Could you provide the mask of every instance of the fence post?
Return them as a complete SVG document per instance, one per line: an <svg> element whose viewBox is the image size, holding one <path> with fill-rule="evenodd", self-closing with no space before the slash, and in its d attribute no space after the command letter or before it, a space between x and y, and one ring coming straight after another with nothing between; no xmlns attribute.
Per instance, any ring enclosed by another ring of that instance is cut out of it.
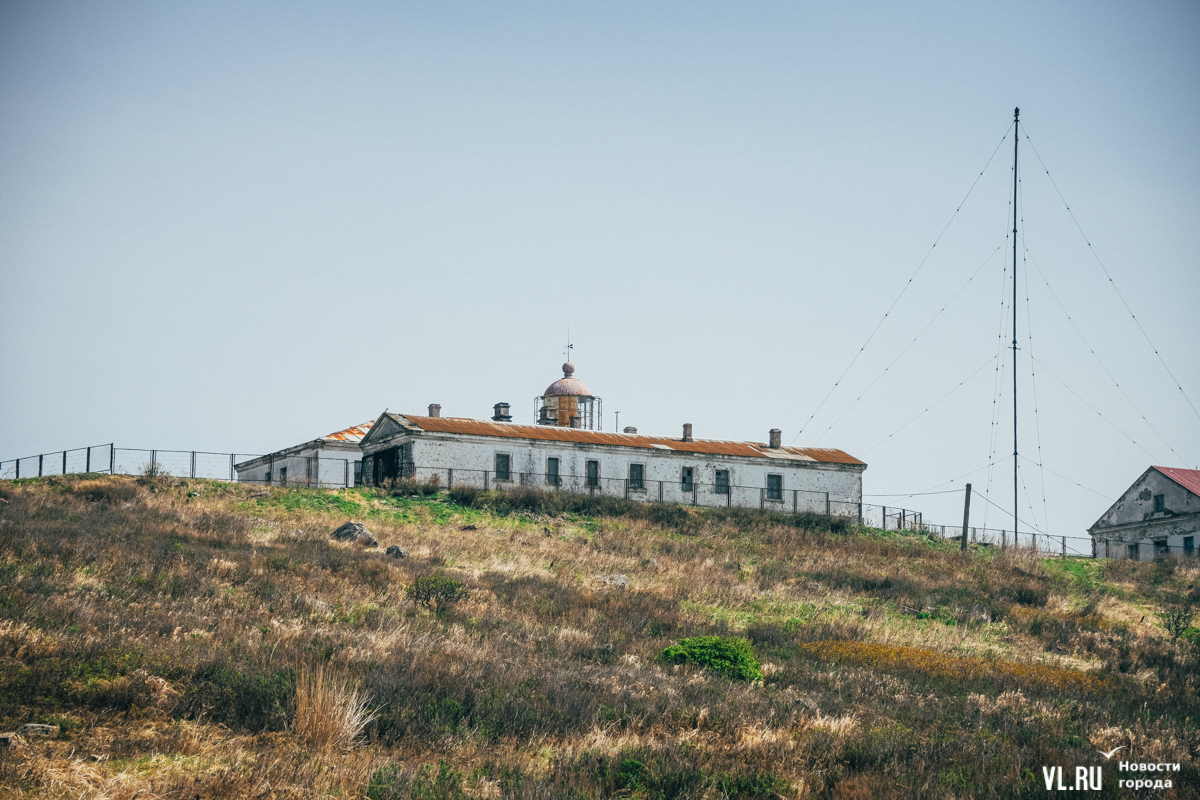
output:
<svg viewBox="0 0 1200 800"><path fill-rule="evenodd" d="M62 467L61 474L67 474L67 452L65 449L62 454Z"/></svg>
<svg viewBox="0 0 1200 800"><path fill-rule="evenodd" d="M826 516L831 516L831 512L830 497L829 492L825 492L825 512Z"/></svg>
<svg viewBox="0 0 1200 800"><path fill-rule="evenodd" d="M115 446L110 442L110 464L109 473L111 477L115 472Z"/></svg>
<svg viewBox="0 0 1200 800"><path fill-rule="evenodd" d="M860 499L857 505L858 507L858 525L861 527L863 524L863 505Z"/></svg>
<svg viewBox="0 0 1200 800"><path fill-rule="evenodd" d="M151 467L154 471L157 469L156 450L152 449L151 451L152 455L151 460Z"/></svg>
<svg viewBox="0 0 1200 800"><path fill-rule="evenodd" d="M350 459L343 459L344 468L343 471L343 488L349 488L349 469Z"/></svg>
<svg viewBox="0 0 1200 800"><path fill-rule="evenodd" d="M692 502L693 506L697 505L697 499L698 481L693 479L693 486L692 495L693 493Z"/></svg>
<svg viewBox="0 0 1200 800"><path fill-rule="evenodd" d="M489 471L484 469L484 490L487 491L489 490Z"/></svg>
<svg viewBox="0 0 1200 800"><path fill-rule="evenodd" d="M193 480L196 476L196 451L191 452L190 476Z"/></svg>
<svg viewBox="0 0 1200 800"><path fill-rule="evenodd" d="M663 502L663 481L661 480L657 483L659 483L658 499L660 503Z"/></svg>
<svg viewBox="0 0 1200 800"><path fill-rule="evenodd" d="M972 485L968 482L966 485L964 503L964 512L961 545L960 550L965 551L967 548L968 539L969 513Z"/></svg>
<svg viewBox="0 0 1200 800"><path fill-rule="evenodd" d="M15 462L15 479L20 480L20 458L17 458Z"/></svg>
<svg viewBox="0 0 1200 800"><path fill-rule="evenodd" d="M38 478L42 477L43 473L43 454L39 454L38 459Z"/></svg>
<svg viewBox="0 0 1200 800"><path fill-rule="evenodd" d="M881 506L882 510L881 523L882 530L887 531L886 523L887 511L887 506Z"/></svg>
<svg viewBox="0 0 1200 800"><path fill-rule="evenodd" d="M307 469L306 471L310 470L315 473L315 477L318 488L320 487L320 466L319 462L320 460L319 451L316 451L313 459L311 459L309 464L306 465ZM312 476L306 474L307 483L311 489Z"/></svg>
<svg viewBox="0 0 1200 800"><path fill-rule="evenodd" d="M907 521L906 518L906 509L901 508L900 512L900 516L898 530L901 531L905 530Z"/></svg>
<svg viewBox="0 0 1200 800"><path fill-rule="evenodd" d="M1065 558L1066 556L1066 546L1065 541L1066 537L1064 535L1061 539L1061 549L1062 557Z"/></svg>
<svg viewBox="0 0 1200 800"><path fill-rule="evenodd" d="M453 488L453 469L448 467L447 491Z"/></svg>
<svg viewBox="0 0 1200 800"><path fill-rule="evenodd" d="M793 489L793 514L798 514L798 489Z"/></svg>
<svg viewBox="0 0 1200 800"><path fill-rule="evenodd" d="M230 461L229 478L230 482L234 482L235 478L235 471L234 467L235 459L235 454L231 453L230 456Z"/></svg>
<svg viewBox="0 0 1200 800"><path fill-rule="evenodd" d="M765 507L765 489L760 487L760 510L763 510Z"/></svg>
<svg viewBox="0 0 1200 800"><path fill-rule="evenodd" d="M732 492L733 486L731 483L727 485L726 499L727 497L727 508L731 506Z"/></svg>
<svg viewBox="0 0 1200 800"><path fill-rule="evenodd" d="M91 471L90 467L91 459L91 446L87 446L86 462L85 471L90 474Z"/></svg>

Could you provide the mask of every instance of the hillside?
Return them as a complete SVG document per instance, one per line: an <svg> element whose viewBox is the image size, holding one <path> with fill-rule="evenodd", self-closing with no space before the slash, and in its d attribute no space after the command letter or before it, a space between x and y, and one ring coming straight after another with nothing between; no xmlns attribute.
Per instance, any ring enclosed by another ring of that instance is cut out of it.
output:
<svg viewBox="0 0 1200 800"><path fill-rule="evenodd" d="M1117 788L1116 763L1096 754L1123 745L1122 759L1183 764L1161 797L1200 798L1200 694L1195 627L1172 642L1158 615L1174 601L1200 598L1197 564L1106 562L957 549L946 543L849 526L842 521L531 494L435 493L416 485L331 492L177 480L89 476L0 483L0 732L37 722L60 726L56 739L27 735L0 752L0 798L567 798L882 798L1043 797L1043 766L1105 766L1103 797L1150 796ZM737 680L728 672L656 660L665 648L697 636L744 637L760 664L761 681ZM463 586L460 599L422 606L406 591L427 576L443 576ZM329 533L349 519L366 524L380 544L369 548L332 540ZM403 559L384 552L392 544L408 551Z"/></svg>

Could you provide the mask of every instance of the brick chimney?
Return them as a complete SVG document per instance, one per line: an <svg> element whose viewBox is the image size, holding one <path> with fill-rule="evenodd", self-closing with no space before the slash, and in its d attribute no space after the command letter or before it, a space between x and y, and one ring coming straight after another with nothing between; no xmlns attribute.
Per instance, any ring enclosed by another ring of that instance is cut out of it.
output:
<svg viewBox="0 0 1200 800"><path fill-rule="evenodd" d="M499 422L509 422L512 418L510 412L510 404L502 402L494 405L494 415L492 419Z"/></svg>
<svg viewBox="0 0 1200 800"><path fill-rule="evenodd" d="M435 403L429 405L428 410L428 417L440 417L441 405Z"/></svg>
<svg viewBox="0 0 1200 800"><path fill-rule="evenodd" d="M771 449L777 449L781 448L781 429L771 429L769 433L769 445Z"/></svg>
<svg viewBox="0 0 1200 800"><path fill-rule="evenodd" d="M693 427L691 423L685 423L683 426L683 430L682 441L687 442L693 442Z"/></svg>

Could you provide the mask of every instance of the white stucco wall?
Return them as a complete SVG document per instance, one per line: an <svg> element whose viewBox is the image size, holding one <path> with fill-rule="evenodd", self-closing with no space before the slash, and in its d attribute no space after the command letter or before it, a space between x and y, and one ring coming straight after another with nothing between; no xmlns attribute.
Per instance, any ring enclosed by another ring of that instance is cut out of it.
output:
<svg viewBox="0 0 1200 800"><path fill-rule="evenodd" d="M286 468L286 484L290 486L342 486L348 470L351 485L353 485L356 463L361 461L361 452L357 446L338 443L338 447L312 445L292 448L235 465L238 482L281 485L281 470Z"/></svg>
<svg viewBox="0 0 1200 800"><path fill-rule="evenodd" d="M364 475L369 472L369 458L376 452L410 442L417 479L428 480L436 474L440 484L484 486L486 470L488 487L495 489L524 485L533 488L553 488L547 481L547 463L549 458L559 458L560 489L589 492L586 482L587 461L599 461L599 493L624 496L631 463L644 465L644 490L629 490L630 499L660 500L684 503L693 503L693 493L682 490L682 469L691 466L696 484L695 501L701 505L729 505L826 512L826 492L833 514L857 514L862 495L862 465L831 464L792 458L725 457L653 448L642 448L425 432L420 434L401 434L379 439L367 446ZM768 473L782 476L783 499L773 502L764 498ZM502 453L510 456L512 475L509 481L497 481L495 475L496 455ZM728 470L731 488L729 495L715 493L716 470Z"/></svg>
<svg viewBox="0 0 1200 800"><path fill-rule="evenodd" d="M1097 557L1125 559L1130 557L1129 544L1138 544L1138 560L1153 560L1161 551L1164 541L1170 555L1187 555L1187 539L1191 539L1193 555L1200 536L1200 498L1157 470L1151 469L1139 477L1088 531L1093 537ZM1156 494L1164 497L1164 510L1156 512L1153 507Z"/></svg>

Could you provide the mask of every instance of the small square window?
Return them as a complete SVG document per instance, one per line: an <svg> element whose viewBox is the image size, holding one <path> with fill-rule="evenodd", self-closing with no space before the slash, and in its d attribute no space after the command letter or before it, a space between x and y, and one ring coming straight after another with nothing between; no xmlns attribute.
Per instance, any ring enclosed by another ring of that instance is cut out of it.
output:
<svg viewBox="0 0 1200 800"><path fill-rule="evenodd" d="M590 487L595 486L599 486L599 479L600 473L599 466L599 462L594 460L590 460L586 462L586 485Z"/></svg>
<svg viewBox="0 0 1200 800"><path fill-rule="evenodd" d="M715 492L718 494L729 494L730 490L729 470L717 470L715 473Z"/></svg>
<svg viewBox="0 0 1200 800"><path fill-rule="evenodd" d="M783 480L782 475L767 475L767 500L783 500Z"/></svg>
<svg viewBox="0 0 1200 800"><path fill-rule="evenodd" d="M1194 545L1194 536L1189 536L1183 538L1183 552L1187 555L1193 555L1195 550Z"/></svg>
<svg viewBox="0 0 1200 800"><path fill-rule="evenodd" d="M497 453L495 456L495 480L506 481L511 479L510 458L510 454Z"/></svg>
<svg viewBox="0 0 1200 800"><path fill-rule="evenodd" d="M1165 511L1165 495L1161 494L1153 495L1153 511L1156 513Z"/></svg>
<svg viewBox="0 0 1200 800"><path fill-rule="evenodd" d="M683 467L681 471L681 490L684 492L694 492L694 467Z"/></svg>
<svg viewBox="0 0 1200 800"><path fill-rule="evenodd" d="M1137 543L1127 544L1128 558L1132 560L1139 560L1140 557L1139 552L1139 546Z"/></svg>
<svg viewBox="0 0 1200 800"><path fill-rule="evenodd" d="M644 465L640 464L629 464L629 488L632 490L644 490Z"/></svg>
<svg viewBox="0 0 1200 800"><path fill-rule="evenodd" d="M559 458L552 457L547 459L546 474L546 480L547 484L554 486L560 485Z"/></svg>

